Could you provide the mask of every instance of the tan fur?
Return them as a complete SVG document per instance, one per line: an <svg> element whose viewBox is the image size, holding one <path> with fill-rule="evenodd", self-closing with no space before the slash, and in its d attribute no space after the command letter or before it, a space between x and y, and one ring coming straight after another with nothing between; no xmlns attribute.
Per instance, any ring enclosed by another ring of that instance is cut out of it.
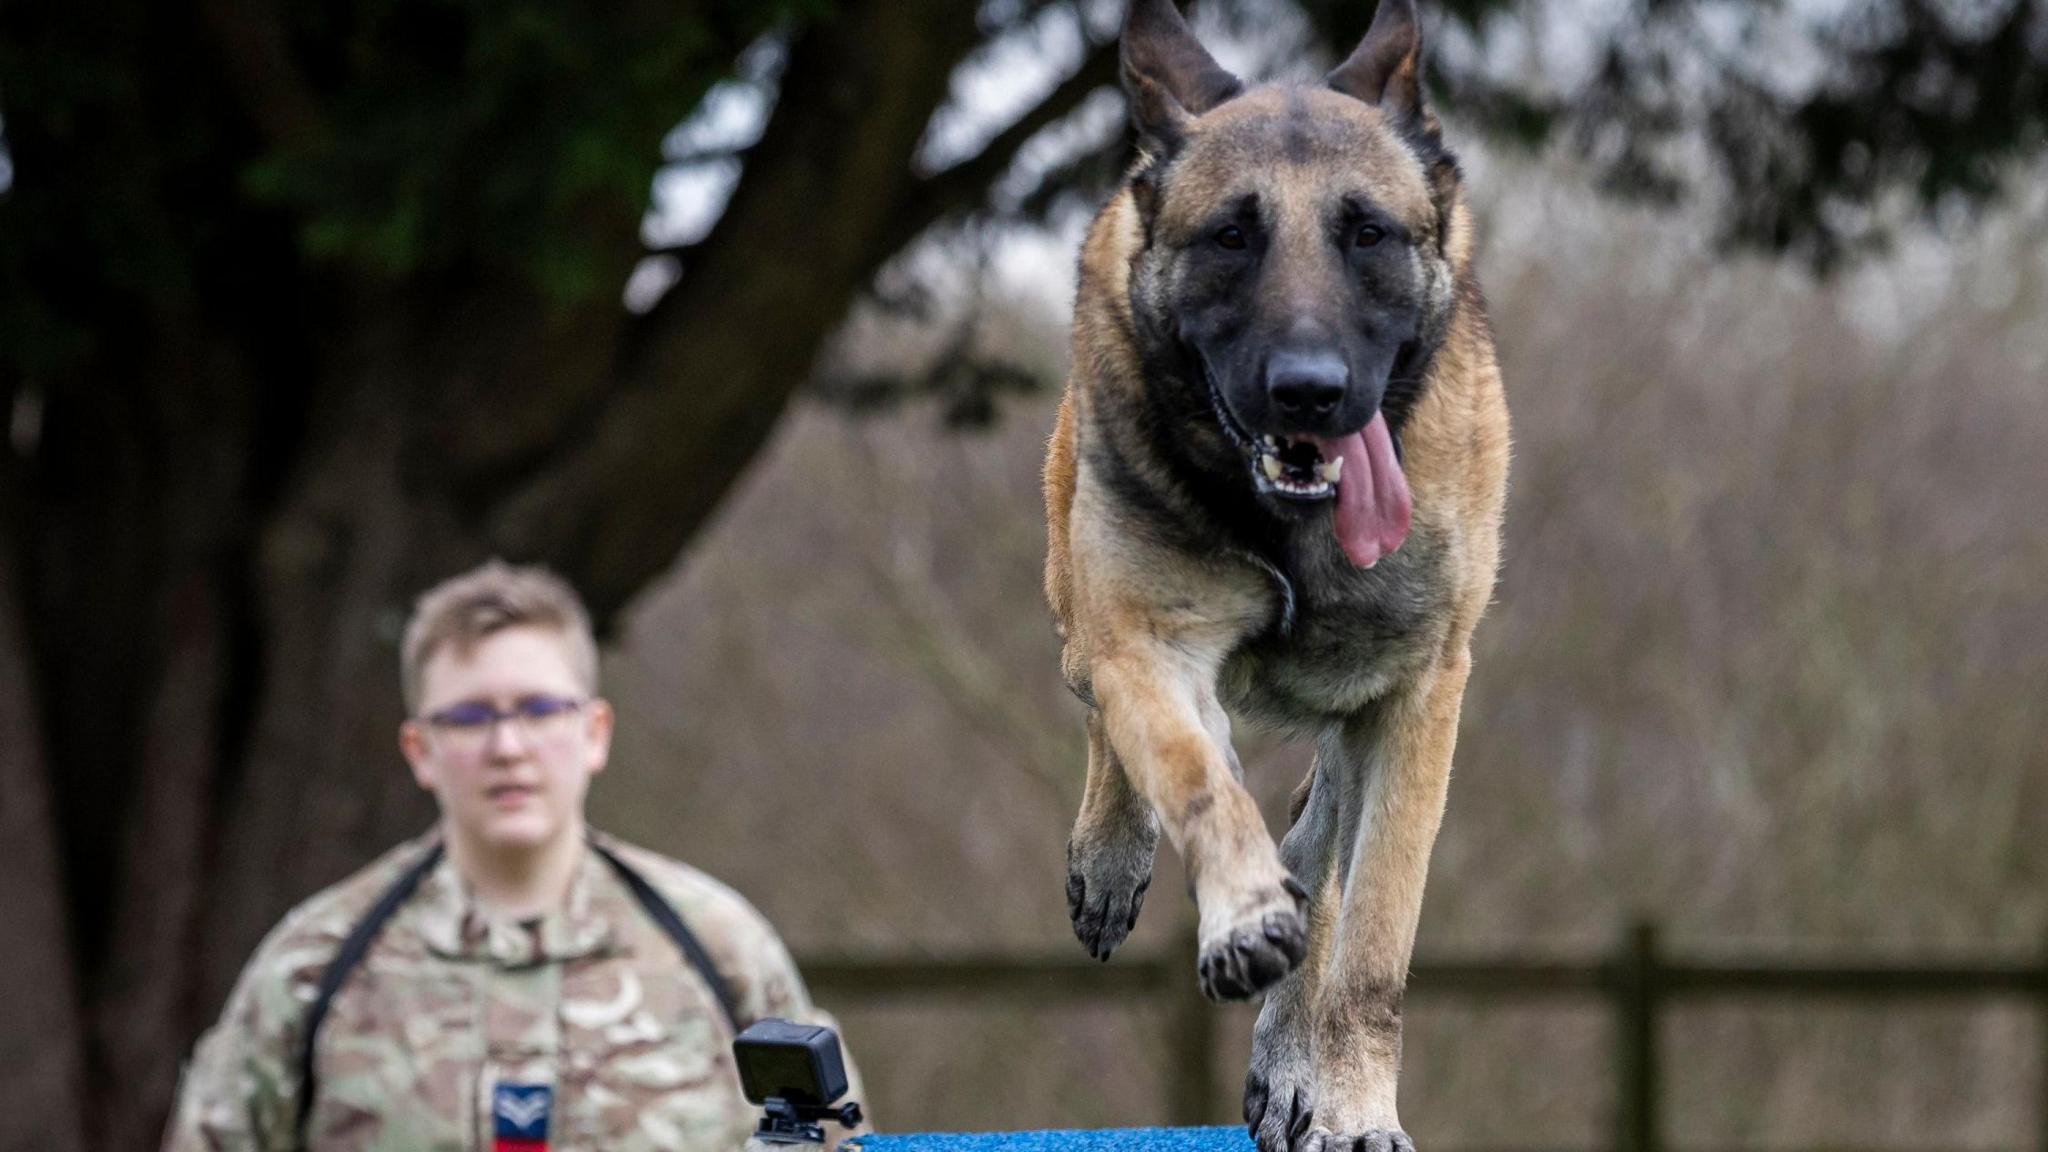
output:
<svg viewBox="0 0 2048 1152"><path fill-rule="evenodd" d="M1292 1146L1399 1128L1394 1104L1400 1045L1399 1008L1432 845L1442 816L1472 633L1491 595L1498 558L1508 452L1508 416L1481 300L1466 285L1473 246L1471 213L1460 198L1438 219L1428 178L1369 105L1319 89L1307 94L1311 114L1356 137L1357 170L1291 173L1283 194L1311 205L1337 180L1363 184L1434 244L1439 230L1461 303L1403 431L1405 472L1414 498L1411 545L1441 550L1430 586L1437 609L1417 630L1413 656L1390 654L1329 690L1342 715L1254 713L1319 739L1315 770L1296 795L1287 846L1277 848L1239 779L1226 710L1258 695L1227 686L1246 640L1270 626L1276 599L1268 574L1233 558L1180 553L1141 529L1145 510L1126 506L1091 464L1090 445L1128 434L1128 419L1144 389L1130 298L1131 265L1144 241L1138 208L1127 188L1100 212L1082 248L1070 377L1053 430L1043 474L1049 527L1045 590L1064 646L1063 673L1091 708L1088 784L1070 853L1078 886L1131 884L1139 849L1149 870L1151 813L1186 860L1200 915L1204 954L1293 912L1289 872L1307 889L1305 959L1269 993L1255 1041L1252 1086L1283 1119L1297 1093L1314 1109L1314 1123ZM1274 127L1288 93L1254 91L1192 122L1213 146L1162 188L1153 225L1162 244L1203 222L1212 206L1235 195L1258 165L1274 165ZM1273 1147L1273 1124L1253 1123L1263 1149ZM1136 917L1136 895L1108 914Z"/></svg>

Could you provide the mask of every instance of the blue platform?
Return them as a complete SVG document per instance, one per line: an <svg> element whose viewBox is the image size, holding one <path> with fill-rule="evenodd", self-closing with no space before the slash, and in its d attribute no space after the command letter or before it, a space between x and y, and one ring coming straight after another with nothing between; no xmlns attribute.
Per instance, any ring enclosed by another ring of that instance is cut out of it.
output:
<svg viewBox="0 0 2048 1152"><path fill-rule="evenodd" d="M859 1137L842 1145L842 1151L856 1149L862 1152L1093 1152L1247 1152L1253 1145L1244 1126L1224 1127L1098 1129L979 1133L878 1134Z"/></svg>

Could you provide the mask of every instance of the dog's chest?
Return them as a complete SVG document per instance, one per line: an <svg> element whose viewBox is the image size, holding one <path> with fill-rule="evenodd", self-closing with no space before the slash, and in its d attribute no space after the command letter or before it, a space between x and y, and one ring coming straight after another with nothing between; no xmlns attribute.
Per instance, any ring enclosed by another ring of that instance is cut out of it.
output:
<svg viewBox="0 0 2048 1152"><path fill-rule="evenodd" d="M1423 666L1437 645L1448 607L1446 550L1439 536L1418 529L1397 551L1368 571L1351 566L1326 528L1321 533L1299 532L1289 546L1276 586L1284 575L1293 597L1293 618L1283 630L1280 620L1242 645L1225 664L1220 685L1226 704L1258 721L1285 726L1353 713Z"/></svg>

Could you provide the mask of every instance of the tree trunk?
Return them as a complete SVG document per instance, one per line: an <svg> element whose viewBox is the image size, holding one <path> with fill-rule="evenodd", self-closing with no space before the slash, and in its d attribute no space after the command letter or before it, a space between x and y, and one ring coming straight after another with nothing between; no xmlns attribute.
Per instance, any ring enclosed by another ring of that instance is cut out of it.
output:
<svg viewBox="0 0 2048 1152"><path fill-rule="evenodd" d="M231 779L223 781L217 858L211 873L196 970L198 1003L217 1007L253 947L284 910L430 824L433 808L405 771L396 751L396 730L404 715L398 676L398 639L411 599L429 579L482 556L481 544L433 494L407 490L400 478L406 431L381 390L357 386L351 411L342 412L286 500L266 525L251 564L262 629L262 679L246 754ZM362 383L403 381L410 375L401 363L362 368Z"/></svg>
<svg viewBox="0 0 2048 1152"><path fill-rule="evenodd" d="M45 783L45 763L35 703L29 695L30 671L12 567L16 540L0 538L0 844L6 845L9 865L0 871L0 924L7 924L10 943L0 950L0 1008L0 1148L75 1152L83 1148L83 1046L70 943L66 929L52 807Z"/></svg>
<svg viewBox="0 0 2048 1152"><path fill-rule="evenodd" d="M119 507L89 500L73 511L75 537L99 537L106 552L135 547L143 554L124 583L88 581L86 604L126 601L135 633L92 653L72 653L59 630L45 635L46 662L126 663L132 700L121 704L134 726L103 747L116 760L102 769L115 783L99 809L75 813L74 856L110 873L104 894L73 893L74 922L89 925L98 944L87 956L92 1137L99 1148L148 1148L160 1141L164 1114L194 1023L193 944L217 826L215 804L220 766L234 754L241 697L249 675L243 641L249 627L238 574L253 518L249 478L256 386L235 349L198 338L203 326L194 316L159 333L143 376L155 384L131 431L147 446L137 453L144 482L120 499L134 499L132 519ZM70 457L79 484L104 467L92 444L50 445ZM70 740L81 743L98 699L89 691L72 703Z"/></svg>

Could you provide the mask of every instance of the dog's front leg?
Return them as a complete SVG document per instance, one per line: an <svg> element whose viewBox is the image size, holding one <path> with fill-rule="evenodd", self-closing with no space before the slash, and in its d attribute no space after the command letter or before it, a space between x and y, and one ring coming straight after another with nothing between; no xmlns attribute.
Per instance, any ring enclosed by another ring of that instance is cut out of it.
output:
<svg viewBox="0 0 2048 1152"><path fill-rule="evenodd" d="M1151 878L1159 826L1151 806L1134 789L1107 738L1101 710L1091 709L1087 720L1088 762L1085 790L1067 850L1068 869L1067 894L1070 915L1077 936L1096 959L1106 961L1134 928Z"/></svg>
<svg viewBox="0 0 2048 1152"><path fill-rule="evenodd" d="M1214 692L1219 655L1187 643L1171 643L1149 635L1145 639L1098 646L1094 683L1109 741L1138 792L1150 802L1184 862L1199 912L1199 978L1204 994L1215 1000L1243 999L1275 983L1300 961L1304 952L1303 890L1285 870L1254 801L1238 780L1227 720Z"/></svg>
<svg viewBox="0 0 2048 1152"><path fill-rule="evenodd" d="M1294 804L1290 827L1280 845L1281 862L1307 889L1308 938L1305 959L1293 972L1267 992L1255 1026L1244 1096L1244 1117L1259 1152L1285 1152L1315 1121L1315 1104L1311 1041L1318 994L1330 962L1335 927L1342 900L1338 882L1339 793L1343 785L1346 761L1336 729L1325 734L1313 768Z"/></svg>
<svg viewBox="0 0 2048 1152"><path fill-rule="evenodd" d="M1341 904L1329 966L1317 990L1310 1038L1316 1102L1314 1123L1294 1145L1295 1152L1412 1152L1413 1145L1397 1121L1396 1087L1401 1051L1401 1004L1419 916L1429 857L1441 820L1468 661L1461 650L1408 689L1397 693L1371 715L1357 717L1340 732L1350 778L1339 796Z"/></svg>

